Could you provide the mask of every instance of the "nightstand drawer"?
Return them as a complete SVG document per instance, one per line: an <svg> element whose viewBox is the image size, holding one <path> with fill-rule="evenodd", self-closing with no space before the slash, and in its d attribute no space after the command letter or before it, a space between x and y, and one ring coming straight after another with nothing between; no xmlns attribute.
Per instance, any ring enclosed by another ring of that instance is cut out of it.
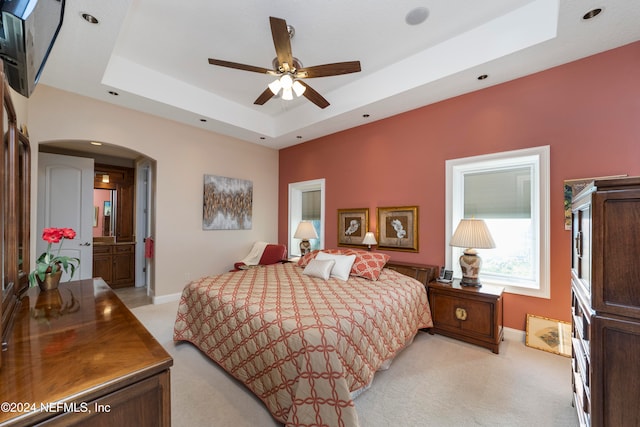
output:
<svg viewBox="0 0 640 427"><path fill-rule="evenodd" d="M433 295L433 316L438 328L446 328L455 331L463 331L483 337L492 338L492 319L495 317L493 312L495 304L463 299L437 293Z"/></svg>

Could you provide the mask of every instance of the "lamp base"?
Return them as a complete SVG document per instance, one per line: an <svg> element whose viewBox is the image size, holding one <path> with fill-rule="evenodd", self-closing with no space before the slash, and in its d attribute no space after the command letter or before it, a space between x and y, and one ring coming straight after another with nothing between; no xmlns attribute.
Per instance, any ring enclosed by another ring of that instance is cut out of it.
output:
<svg viewBox="0 0 640 427"><path fill-rule="evenodd" d="M311 245L309 241L310 240L302 240L300 243L300 248L301 256L303 256L310 252L311 250Z"/></svg>
<svg viewBox="0 0 640 427"><path fill-rule="evenodd" d="M479 279L479 273L482 262L481 258L474 252L476 251L467 249L459 259L460 265L463 277L460 283L461 286L472 287L481 287L482 285Z"/></svg>
<svg viewBox="0 0 640 427"><path fill-rule="evenodd" d="M479 288L483 286L482 285L477 279L475 280L471 278L467 278L463 276L463 277L460 282L460 285L466 287L475 287Z"/></svg>

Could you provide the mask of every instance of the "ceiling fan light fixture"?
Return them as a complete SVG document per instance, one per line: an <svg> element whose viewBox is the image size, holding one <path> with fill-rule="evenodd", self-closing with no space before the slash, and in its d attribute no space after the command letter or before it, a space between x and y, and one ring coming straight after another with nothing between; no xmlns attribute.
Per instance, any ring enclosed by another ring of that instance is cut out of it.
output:
<svg viewBox="0 0 640 427"><path fill-rule="evenodd" d="M283 89L288 90L286 89L291 89L293 84L293 79L290 74L285 74L280 78L280 82L282 86Z"/></svg>
<svg viewBox="0 0 640 427"><path fill-rule="evenodd" d="M293 98L293 92L291 87L287 88L283 88L282 99L287 100L292 100Z"/></svg>
<svg viewBox="0 0 640 427"><path fill-rule="evenodd" d="M303 84L296 80L293 84L292 87L292 88L296 95L297 96L299 97L303 95L306 89L306 88Z"/></svg>
<svg viewBox="0 0 640 427"><path fill-rule="evenodd" d="M255 100L254 105L263 105L279 93L282 100L290 100L303 95L322 110L330 105L326 99L309 85L297 80L309 78L325 77L360 72L361 68L360 61L351 61L326 64L303 68L299 60L292 56L290 39L293 34L293 28L287 25L284 19L269 16L272 37L277 56L272 61L273 69L259 67L212 58L208 59L209 64L219 66L264 74L278 77L277 81L271 82Z"/></svg>
<svg viewBox="0 0 640 427"><path fill-rule="evenodd" d="M279 78L270 83L268 86L271 91L276 96L282 87L282 85Z"/></svg>

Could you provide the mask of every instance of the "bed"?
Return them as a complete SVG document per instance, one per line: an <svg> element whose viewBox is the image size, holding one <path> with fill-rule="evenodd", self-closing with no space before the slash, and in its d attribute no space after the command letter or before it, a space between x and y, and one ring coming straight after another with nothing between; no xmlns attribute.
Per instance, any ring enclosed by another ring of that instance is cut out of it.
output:
<svg viewBox="0 0 640 427"><path fill-rule="evenodd" d="M433 326L424 284L390 269L380 269L376 280L350 275L346 281L333 277L326 279L305 274L306 268L295 263L283 263L203 278L188 284L183 290L174 327L174 340L191 342L230 374L243 383L262 400L275 419L288 426L359 426L353 398L370 385L377 370L386 368L399 351L411 343L419 329Z"/></svg>

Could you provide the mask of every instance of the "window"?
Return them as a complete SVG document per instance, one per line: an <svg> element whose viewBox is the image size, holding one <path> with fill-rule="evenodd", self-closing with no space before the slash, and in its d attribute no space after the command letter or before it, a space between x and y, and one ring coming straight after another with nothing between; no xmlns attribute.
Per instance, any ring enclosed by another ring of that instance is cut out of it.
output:
<svg viewBox="0 0 640 427"><path fill-rule="evenodd" d="M300 239L292 238L300 221L304 220L312 222L315 228L319 238L310 240L312 250L316 249L320 249L324 247L324 203L325 179L314 180L294 183L289 184L289 221L288 240L289 254L292 256L300 256Z"/></svg>
<svg viewBox="0 0 640 427"><path fill-rule="evenodd" d="M448 246L448 240L462 218L479 218L484 219L496 244L496 248L478 250L483 262L480 274L483 283L504 286L507 292L549 298L549 146L533 148L446 161L447 200L446 227L447 245L445 250L447 263L454 271L454 276L461 277L458 259L464 249Z"/></svg>

